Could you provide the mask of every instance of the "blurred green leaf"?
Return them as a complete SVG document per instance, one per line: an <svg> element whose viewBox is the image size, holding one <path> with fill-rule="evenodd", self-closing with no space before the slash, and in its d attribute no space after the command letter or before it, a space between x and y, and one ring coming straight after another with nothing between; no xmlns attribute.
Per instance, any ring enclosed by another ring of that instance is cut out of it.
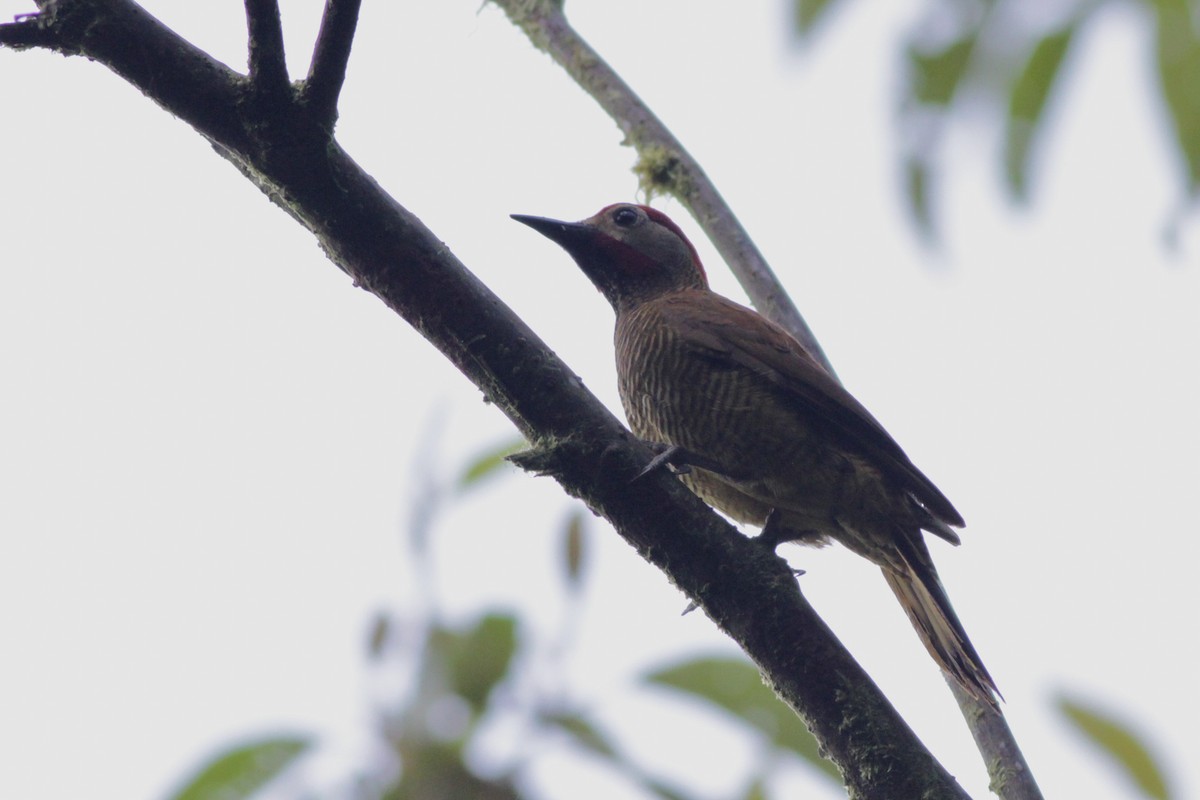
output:
<svg viewBox="0 0 1200 800"><path fill-rule="evenodd" d="M754 780L747 788L742 800L767 800L766 788L761 777Z"/></svg>
<svg viewBox="0 0 1200 800"><path fill-rule="evenodd" d="M828 10L833 4L834 0L794 0L794 21L797 34L801 37L806 37L811 33L818 22L827 15Z"/></svg>
<svg viewBox="0 0 1200 800"><path fill-rule="evenodd" d="M392 621L389 615L382 611L377 611L370 624L368 635L367 649L369 657L376 659L383 655L391 633Z"/></svg>
<svg viewBox="0 0 1200 800"><path fill-rule="evenodd" d="M1061 29L1040 39L1033 48L1029 58L1013 83L1010 95L1005 141L1005 156L1006 176L1010 192L1016 200L1026 200L1028 196L1028 174L1031 146L1043 116L1047 100L1059 74L1070 44L1078 28L1079 19L1077 18Z"/></svg>
<svg viewBox="0 0 1200 800"><path fill-rule="evenodd" d="M941 49L926 51L913 44L908 47L907 56L910 68L909 87L912 99L921 104L944 107L949 105L962 81L977 43L980 29L977 25Z"/></svg>
<svg viewBox="0 0 1200 800"><path fill-rule="evenodd" d="M468 464L456 482L456 489L461 492L476 487L483 481L498 474L502 470L510 467L507 457L525 448L527 444L523 438L518 438L506 441L479 454Z"/></svg>
<svg viewBox="0 0 1200 800"><path fill-rule="evenodd" d="M1152 0L1157 14L1156 54L1160 85L1173 125L1176 141L1184 156L1188 168L1189 192L1195 194L1200 187L1200 78L1200 37L1197 32L1194 5L1186 0Z"/></svg>
<svg viewBox="0 0 1200 800"><path fill-rule="evenodd" d="M765 685L757 668L746 660L724 657L697 659L648 674L644 678L647 682L680 690L726 710L765 734L777 746L792 751L840 783L842 778L836 767L820 755L816 740L792 710L776 697L773 691Z"/></svg>
<svg viewBox="0 0 1200 800"><path fill-rule="evenodd" d="M242 800L251 796L286 768L312 744L308 737L276 737L230 748L219 754L202 767L178 790L170 796L171 800Z"/></svg>
<svg viewBox="0 0 1200 800"><path fill-rule="evenodd" d="M915 40L910 41L905 51L908 64L906 92L907 96L901 118L912 144L907 150L903 164L906 196L910 212L919 232L928 243L935 239L934 220L931 201L934 172L934 157L938 139L937 133L967 74L978 42L985 17L981 15L953 40L939 48L924 47Z"/></svg>
<svg viewBox="0 0 1200 800"><path fill-rule="evenodd" d="M1079 731L1120 765L1140 790L1143 796L1157 800L1170 800L1171 796L1164 774L1158 763L1145 744L1125 723L1089 704L1060 695L1056 702L1059 710Z"/></svg>
<svg viewBox="0 0 1200 800"><path fill-rule="evenodd" d="M639 781L642 787L653 793L664 800L693 800L690 796L684 794L654 778L643 776Z"/></svg>
<svg viewBox="0 0 1200 800"><path fill-rule="evenodd" d="M441 744L432 744L426 741L417 749L406 750L401 753L401 779L382 794L384 800L445 800L462 798L472 800L521 800L521 795L505 775L491 780L477 776L467 767L458 748Z"/></svg>
<svg viewBox="0 0 1200 800"><path fill-rule="evenodd" d="M918 231L927 242L931 242L935 237L935 233L931 207L930 190L932 167L927 157L914 155L907 158L904 164L906 193L910 211Z"/></svg>
<svg viewBox="0 0 1200 800"><path fill-rule="evenodd" d="M1065 73L1063 65L1087 18L1113 4L1090 0L1073 0L1048 4L1035 0L928 0L903 37L903 83L897 132L905 198L913 223L927 243L935 241L939 179L944 171L941 159L948 140L943 130L964 120L991 126L994 120L1004 120L1002 166L1007 192L1013 200L1024 201L1030 196L1039 133ZM1196 0L1142 0L1133 4L1149 11L1132 21L1153 24L1158 80L1190 202L1200 198L1200 48L1200 2ZM817 24L834 4L793 0L796 34L803 37L806 25ZM1177 232L1177 221L1169 226L1168 237ZM1055 26L1047 36L1044 24Z"/></svg>
<svg viewBox="0 0 1200 800"><path fill-rule="evenodd" d="M616 749L610 744L606 736L599 731L589 720L576 713L549 713L541 715L540 719L566 732L580 746L592 753L613 760L619 760Z"/></svg>
<svg viewBox="0 0 1200 800"><path fill-rule="evenodd" d="M467 701L476 715L482 713L492 689L505 677L516 649L516 618L510 615L490 614L480 619L474 626L460 633L452 634L444 645L452 691Z"/></svg>
<svg viewBox="0 0 1200 800"><path fill-rule="evenodd" d="M647 775L620 755L616 749L593 723L581 715L573 712L563 713L543 713L539 719L564 731L582 748L605 759L627 777L664 800L690 800L687 796L681 793L652 777Z"/></svg>
<svg viewBox="0 0 1200 800"><path fill-rule="evenodd" d="M576 506L568 518L563 531L563 554L564 568L569 588L574 590L579 588L585 556L586 512L584 508Z"/></svg>

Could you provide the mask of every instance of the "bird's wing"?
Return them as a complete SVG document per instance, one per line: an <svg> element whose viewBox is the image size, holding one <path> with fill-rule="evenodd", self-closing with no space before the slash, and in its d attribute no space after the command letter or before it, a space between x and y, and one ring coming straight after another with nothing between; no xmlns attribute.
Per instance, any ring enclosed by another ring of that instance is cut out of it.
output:
<svg viewBox="0 0 1200 800"><path fill-rule="evenodd" d="M901 485L922 504L937 521L957 527L965 523L953 505L912 462L879 422L848 392L784 329L745 307L710 292L689 292L659 306L660 311L685 343L709 359L752 370L774 385L785 399ZM943 530L931 529L954 542L957 537L942 526Z"/></svg>

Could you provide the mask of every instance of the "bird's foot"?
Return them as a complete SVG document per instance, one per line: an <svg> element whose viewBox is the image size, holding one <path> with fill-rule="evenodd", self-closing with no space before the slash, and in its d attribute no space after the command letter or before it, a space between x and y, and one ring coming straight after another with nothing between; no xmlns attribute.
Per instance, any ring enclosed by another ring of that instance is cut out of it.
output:
<svg viewBox="0 0 1200 800"><path fill-rule="evenodd" d="M719 474L725 474L720 465L716 462L679 446L643 440L645 444L657 453L632 480L636 481L664 466L668 466L677 474L688 474L693 466Z"/></svg>
<svg viewBox="0 0 1200 800"><path fill-rule="evenodd" d="M750 538L752 542L766 549L773 555L779 544L797 539L795 532L785 527L781 519L781 515L777 509L772 508L768 514L760 533L756 536ZM689 602L680 616L685 616L699 608L699 604L694 600ZM805 569L791 568L792 574L797 578L806 574ZM643 474L649 471L653 467L647 467Z"/></svg>
<svg viewBox="0 0 1200 800"><path fill-rule="evenodd" d="M774 554L777 547L783 543L798 538L793 531L785 527L782 521L782 516L776 508L771 508L760 532L752 541ZM797 577L805 574L805 570L792 568L792 572Z"/></svg>
<svg viewBox="0 0 1200 800"><path fill-rule="evenodd" d="M754 539L756 543L772 552L782 543L794 537L789 536L790 532L784 527L781 515L777 508L772 508L768 513L760 532Z"/></svg>

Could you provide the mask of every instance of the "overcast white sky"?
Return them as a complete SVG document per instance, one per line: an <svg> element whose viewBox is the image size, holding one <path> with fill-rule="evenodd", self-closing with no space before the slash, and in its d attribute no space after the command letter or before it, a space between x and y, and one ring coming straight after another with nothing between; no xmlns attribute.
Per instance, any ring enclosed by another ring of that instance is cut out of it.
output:
<svg viewBox="0 0 1200 800"><path fill-rule="evenodd" d="M434 468L447 476L478 450L510 436L511 426L425 341L324 259L311 238L182 125L96 64L43 53L0 52L0 152L0 639L0 797L158 798L208 751L247 733L316 732L334 753L354 754L370 710L362 646L368 617L380 607L411 614L416 593L401 534L429 420L443 419ZM849 4L813 51L799 53L786 38L784 3L724 3L568 2L575 24L662 116L709 171L788 286L847 384L967 516L963 547L932 546L951 598L1007 699L1006 711L1048 797L1133 797L1057 719L1050 698L1065 689L1132 719L1168 759L1180 798L1200 792L1194 758L1198 522L1200 226L1188 217L1175 252L1161 243L1179 203L1177 172L1152 90L1145 29L1125 7L1111 7L1086 35L1043 151L1032 210L1012 211L999 194L994 143L962 130L950 138L941 254L922 251L902 215L891 142L897 39L921 3ZM607 203L636 197L631 154L612 123L493 7L446 2L367 3L342 105L339 138L351 154L532 325L612 408L616 408L609 308L560 250L506 217L512 211L580 219ZM585 609L564 680L648 767L716 798L733 793L753 742L683 704L635 688L639 671L691 655L732 649L702 614L679 618L683 597L599 523ZM514 475L455 506L436 530L434 580L451 619L495 607L519 609L533 637L550 637L562 614L555 534L570 506L551 481ZM931 748L976 798L986 796L986 776L952 699L876 570L844 551L790 550L808 596ZM159 3L146 4L180 33L233 66L244 65L242 3ZM534 773L547 798L627 793L577 761L552 755ZM321 3L284 1L293 75L303 74ZM678 205L659 202L694 238L719 290L741 297L716 255ZM781 784L808 797L838 796L797 768ZM4 18L31 6L0 0Z"/></svg>

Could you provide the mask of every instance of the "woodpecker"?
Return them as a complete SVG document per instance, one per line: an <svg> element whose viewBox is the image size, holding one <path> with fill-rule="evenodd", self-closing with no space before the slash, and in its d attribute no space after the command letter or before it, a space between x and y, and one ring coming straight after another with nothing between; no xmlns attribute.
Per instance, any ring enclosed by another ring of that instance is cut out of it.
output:
<svg viewBox="0 0 1200 800"><path fill-rule="evenodd" d="M661 452L652 465L667 461L680 467L680 478L703 500L737 521L764 528L759 538L772 548L785 541L820 546L836 541L878 566L935 662L971 695L995 709L998 690L959 621L940 582L922 533L927 531L957 546L964 520L954 506L912 462L879 422L784 329L753 311L711 291L698 254L679 227L663 213L649 206L619 203L577 223L517 214L511 216L564 247L616 312L615 344L620 396L631 430Z"/></svg>

